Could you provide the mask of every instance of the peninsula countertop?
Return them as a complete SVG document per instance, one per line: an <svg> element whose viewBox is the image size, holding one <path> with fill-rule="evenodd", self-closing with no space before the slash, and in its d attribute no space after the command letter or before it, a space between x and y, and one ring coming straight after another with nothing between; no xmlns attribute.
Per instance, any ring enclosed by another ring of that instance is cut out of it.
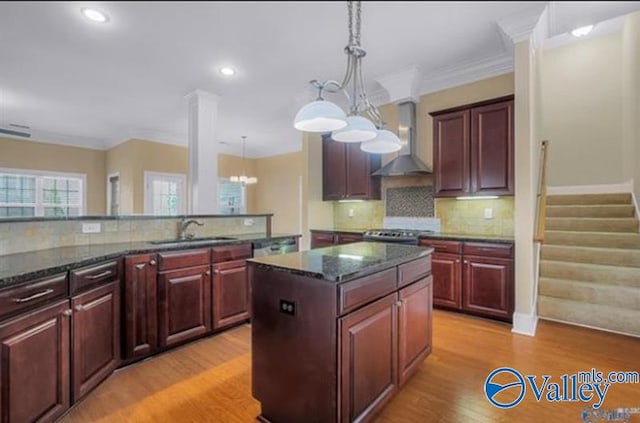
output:
<svg viewBox="0 0 640 423"><path fill-rule="evenodd" d="M274 270L316 278L338 283L367 275L410 261L429 255L433 252L432 248L377 242L360 242L328 247L274 256L269 256L247 260L256 266L272 268Z"/></svg>
<svg viewBox="0 0 640 423"><path fill-rule="evenodd" d="M234 239L211 241L198 241L167 244L153 244L149 242L140 242L101 244L64 247L21 253L0 256L0 288L16 285L38 278L74 269L106 260L117 258L124 255L187 249L205 248L231 245L295 237L300 237L300 234L273 234L268 238L263 232L253 234L228 235Z"/></svg>

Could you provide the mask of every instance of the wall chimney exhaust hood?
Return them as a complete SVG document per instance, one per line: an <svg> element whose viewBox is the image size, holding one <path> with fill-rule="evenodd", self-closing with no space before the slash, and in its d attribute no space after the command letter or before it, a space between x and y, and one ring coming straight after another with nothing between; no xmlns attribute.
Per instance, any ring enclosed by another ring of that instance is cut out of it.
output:
<svg viewBox="0 0 640 423"><path fill-rule="evenodd" d="M399 122L398 135L402 143L402 147L396 158L372 174L375 176L394 176L431 174L433 172L415 155L416 131L416 120L415 103L411 100L398 104L399 116Z"/></svg>

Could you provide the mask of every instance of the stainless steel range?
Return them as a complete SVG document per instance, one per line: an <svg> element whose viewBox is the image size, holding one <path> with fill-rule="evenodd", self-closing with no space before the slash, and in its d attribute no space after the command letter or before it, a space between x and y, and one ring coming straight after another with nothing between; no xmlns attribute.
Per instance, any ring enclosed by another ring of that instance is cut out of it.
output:
<svg viewBox="0 0 640 423"><path fill-rule="evenodd" d="M374 229L366 232L363 236L363 241L371 241L395 243L411 245L418 245L420 235L431 232L433 231L401 229Z"/></svg>

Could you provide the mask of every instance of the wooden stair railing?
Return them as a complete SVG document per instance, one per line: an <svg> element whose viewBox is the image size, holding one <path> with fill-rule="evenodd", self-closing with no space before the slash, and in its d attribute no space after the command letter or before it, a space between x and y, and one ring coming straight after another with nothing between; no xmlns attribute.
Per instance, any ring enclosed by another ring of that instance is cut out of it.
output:
<svg viewBox="0 0 640 423"><path fill-rule="evenodd" d="M534 242L544 243L546 213L547 191L547 178L546 174L547 166L548 139L541 142L538 189L537 196L536 228L534 238Z"/></svg>

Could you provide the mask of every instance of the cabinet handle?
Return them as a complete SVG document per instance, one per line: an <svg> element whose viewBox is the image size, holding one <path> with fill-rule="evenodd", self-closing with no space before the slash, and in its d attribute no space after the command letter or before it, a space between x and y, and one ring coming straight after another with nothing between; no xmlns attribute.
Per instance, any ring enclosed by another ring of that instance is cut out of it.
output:
<svg viewBox="0 0 640 423"><path fill-rule="evenodd" d="M399 308L402 307L403 304L402 301L398 301L394 304Z"/></svg>
<svg viewBox="0 0 640 423"><path fill-rule="evenodd" d="M211 275L211 271L208 270L204 273L208 276Z"/></svg>
<svg viewBox="0 0 640 423"><path fill-rule="evenodd" d="M149 261L149 265L151 266L155 266L157 264L156 260L153 260L153 259Z"/></svg>
<svg viewBox="0 0 640 423"><path fill-rule="evenodd" d="M86 276L86 279L93 280L99 279L110 275L113 273L111 270L107 270L97 275L90 275Z"/></svg>
<svg viewBox="0 0 640 423"><path fill-rule="evenodd" d="M72 314L73 313L71 309L68 309L64 311L63 310L62 315L66 317L70 317Z"/></svg>
<svg viewBox="0 0 640 423"><path fill-rule="evenodd" d="M52 289L47 289L45 290L37 293L27 297L19 298L15 298L12 300L16 303L23 303L31 301L45 296L50 294L54 292L54 290Z"/></svg>
<svg viewBox="0 0 640 423"><path fill-rule="evenodd" d="M85 307L82 305L77 305L73 308L75 308L75 311L80 312L85 310Z"/></svg>
<svg viewBox="0 0 640 423"><path fill-rule="evenodd" d="M220 270L218 269L213 269L213 273L215 274L219 274L220 272Z"/></svg>

